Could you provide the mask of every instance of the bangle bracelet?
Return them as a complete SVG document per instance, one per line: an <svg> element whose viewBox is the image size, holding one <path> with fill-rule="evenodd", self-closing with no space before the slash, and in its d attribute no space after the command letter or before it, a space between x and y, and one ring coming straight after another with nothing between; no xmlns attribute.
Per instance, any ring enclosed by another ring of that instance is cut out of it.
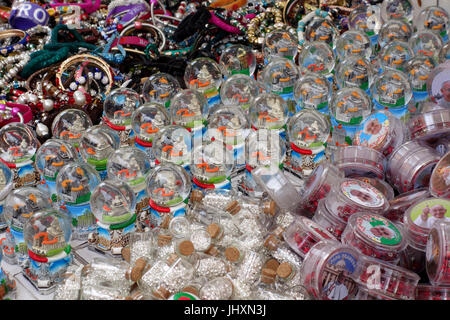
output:
<svg viewBox="0 0 450 320"><path fill-rule="evenodd" d="M2 126L8 123L13 122L19 122L24 123L24 119L20 109L16 106L12 107L7 106L6 101L2 100L1 102L0 100L0 123Z"/></svg>
<svg viewBox="0 0 450 320"><path fill-rule="evenodd" d="M304 34L306 27L307 24L315 17L327 18L331 21L332 21L328 14L328 12L320 10L321 9L317 9L315 10L310 12L301 19L298 24L297 31L297 35L299 43L299 45L303 45L306 39L305 38Z"/></svg>
<svg viewBox="0 0 450 320"><path fill-rule="evenodd" d="M17 29L11 29L9 30L1 31L0 34L0 39L5 39L10 38L19 37L20 39L17 43L5 46L6 47L0 47L0 52L3 56L7 56L10 53L16 50L18 50L24 48L26 43L28 42L29 38L28 34L24 31Z"/></svg>
<svg viewBox="0 0 450 320"><path fill-rule="evenodd" d="M134 31L136 30L149 29L154 32L155 30L158 35L159 35L160 41L159 45L158 46L158 51L161 52L163 51L166 45L166 38L164 33L159 28L154 25L148 23L140 22L142 21L137 21L133 24L135 25L130 25L121 31L120 35L121 37L129 35ZM157 41L154 42L158 43Z"/></svg>
<svg viewBox="0 0 450 320"><path fill-rule="evenodd" d="M209 19L209 23L211 23L215 25L221 29L230 33L236 34L240 34L241 32L239 29L233 26L228 25L223 21L215 15L213 11L210 11L211 15L211 18Z"/></svg>

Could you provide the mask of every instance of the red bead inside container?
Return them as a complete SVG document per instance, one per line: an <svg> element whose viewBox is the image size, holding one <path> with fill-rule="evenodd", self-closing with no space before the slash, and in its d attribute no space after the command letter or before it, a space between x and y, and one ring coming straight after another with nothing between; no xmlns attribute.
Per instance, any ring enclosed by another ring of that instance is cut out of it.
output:
<svg viewBox="0 0 450 320"><path fill-rule="evenodd" d="M431 284L438 286L450 286L450 218L448 218L434 223L430 231L427 244L426 253L426 270ZM445 209L450 210L450 201L447 208Z"/></svg>
<svg viewBox="0 0 450 320"><path fill-rule="evenodd" d="M400 260L400 253L404 250L407 243L401 229L400 229L389 220L379 215L367 213L355 213L349 220L347 226L342 235L341 239L342 243L352 246L361 253L367 256L388 262L396 265Z"/></svg>
<svg viewBox="0 0 450 320"><path fill-rule="evenodd" d="M358 291L358 284L353 280L359 276L358 272L359 270L358 266L359 256L358 252L352 248L333 241L322 241L313 246L304 259L301 270L302 275L301 280L308 292L317 299L322 300L350 300L354 298Z"/></svg>
<svg viewBox="0 0 450 320"><path fill-rule="evenodd" d="M335 215L328 211L324 204L325 199L323 199L318 202L318 206L315 214L312 219L315 222L324 228L333 235L339 240L340 240L342 232L343 232L347 224L347 222Z"/></svg>
<svg viewBox="0 0 450 320"><path fill-rule="evenodd" d="M389 201L390 206L388 210L384 214L385 217L394 222L399 221L403 221L403 219L405 212L413 203L422 199L428 198L430 195L428 188L419 188L421 189L414 190L404 193L403 193Z"/></svg>
<svg viewBox="0 0 450 320"><path fill-rule="evenodd" d="M331 190L331 186L336 184L341 178L344 178L344 173L337 168L328 161L324 161L316 168L306 182L305 187L305 191L303 195L303 199L302 206L306 216L311 217L313 216L317 209L318 204L319 200L325 198Z"/></svg>
<svg viewBox="0 0 450 320"><path fill-rule="evenodd" d="M418 139L425 140L434 139L439 137L444 136L450 133L450 113L448 109L438 109L434 110L420 114L413 118L408 121L408 127L410 131L411 139Z"/></svg>
<svg viewBox="0 0 450 320"><path fill-rule="evenodd" d="M360 258L360 265L361 269L359 278L356 281L362 286L364 286L368 293L381 299L386 300L413 300L415 297L415 293L420 277L415 273L403 268L376 259L365 257Z"/></svg>
<svg viewBox="0 0 450 320"><path fill-rule="evenodd" d="M337 167L345 172L345 176L349 178L358 177L370 177L384 179L385 175L385 158L383 154L377 150L362 146L349 146L337 149L333 157L333 162Z"/></svg>
<svg viewBox="0 0 450 320"><path fill-rule="evenodd" d="M425 285L419 284L416 289L416 300L450 300L450 287L442 287L429 285Z"/></svg>
<svg viewBox="0 0 450 320"><path fill-rule="evenodd" d="M305 217L297 217L289 226L284 233L284 239L293 250L303 258L310 250L314 245L323 240L331 240L338 241L335 237L324 228L317 224L311 220Z"/></svg>

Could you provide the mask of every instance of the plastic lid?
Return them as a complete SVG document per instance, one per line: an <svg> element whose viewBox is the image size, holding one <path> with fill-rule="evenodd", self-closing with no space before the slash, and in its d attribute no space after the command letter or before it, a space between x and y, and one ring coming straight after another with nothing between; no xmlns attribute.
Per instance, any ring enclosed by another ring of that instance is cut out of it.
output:
<svg viewBox="0 0 450 320"><path fill-rule="evenodd" d="M450 152L447 152L441 159L436 166L433 171L430 181L430 191L433 196L437 197L450 198Z"/></svg>
<svg viewBox="0 0 450 320"><path fill-rule="evenodd" d="M385 196L381 192L371 185L356 179L347 179L341 182L339 190L344 196L354 204L361 208L374 209L383 209L383 211L388 208L389 204Z"/></svg>
<svg viewBox="0 0 450 320"><path fill-rule="evenodd" d="M389 201L390 205L390 210L394 210L405 209L405 210L409 207L416 201L422 198L428 197L429 196L429 192L427 188L422 188L414 190L404 193L403 193L393 199Z"/></svg>

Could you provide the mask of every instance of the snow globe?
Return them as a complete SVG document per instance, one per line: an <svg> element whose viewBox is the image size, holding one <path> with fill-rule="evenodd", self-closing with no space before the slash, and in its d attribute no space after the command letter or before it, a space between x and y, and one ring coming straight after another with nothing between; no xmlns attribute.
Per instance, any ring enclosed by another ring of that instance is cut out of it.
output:
<svg viewBox="0 0 450 320"><path fill-rule="evenodd" d="M370 62L364 58L355 56L351 56L338 63L336 70L336 75L337 83L339 88L348 87L356 87L364 90L367 94L371 94L369 89L374 77L374 71L372 66Z"/></svg>
<svg viewBox="0 0 450 320"><path fill-rule="evenodd" d="M152 149L152 142L158 132L164 127L170 124L170 116L167 109L163 105L156 103L145 103L133 112L132 119L132 127L135 138L135 142L134 146L144 151L148 155L151 160L154 160Z"/></svg>
<svg viewBox="0 0 450 320"><path fill-rule="evenodd" d="M325 114L329 113L328 105L331 98L332 88L331 83L323 76L319 74L307 72L304 76L299 79L296 84L294 90L294 96L297 103L296 110L299 111L303 109L313 109Z"/></svg>
<svg viewBox="0 0 450 320"><path fill-rule="evenodd" d="M427 30L422 30L413 34L409 39L409 45L413 51L416 56L423 56L435 59L437 61L439 57L439 53L440 53L443 46L443 42L441 38L435 33L431 31Z"/></svg>
<svg viewBox="0 0 450 320"><path fill-rule="evenodd" d="M44 189L51 197L53 202L56 202L56 180L58 172L63 168L63 166L74 161L78 160L78 153L72 145L62 140L56 139L49 139L39 148L36 154L36 159L35 164L38 171L40 172L41 178L40 183L36 186L40 189Z"/></svg>
<svg viewBox="0 0 450 320"><path fill-rule="evenodd" d="M141 104L141 100L139 94L133 90L128 88L118 88L111 91L106 97L103 104L103 113L104 115L103 120L110 128L116 131L120 138L120 142L121 146L131 145L133 133L131 129L131 118L132 114Z"/></svg>
<svg viewBox="0 0 450 320"><path fill-rule="evenodd" d="M386 45L379 53L379 61L380 71L385 71L389 69L399 70L403 70L407 62L413 58L414 53L407 42L394 40Z"/></svg>
<svg viewBox="0 0 450 320"><path fill-rule="evenodd" d="M119 148L120 144L120 139L117 133L113 130L106 126L98 125L90 128L82 135L79 150L83 160L95 168L98 172L102 180L106 179L107 172L106 171L107 162L109 157L113 151Z"/></svg>
<svg viewBox="0 0 450 320"><path fill-rule="evenodd" d="M250 47L239 44L234 44L227 47L223 50L219 60L219 65L221 69L223 75L227 78L235 74L243 74L248 76L252 76L255 71L256 67L256 59L255 55Z"/></svg>
<svg viewBox="0 0 450 320"><path fill-rule="evenodd" d="M48 194L34 187L21 187L10 192L6 198L3 210L4 210L4 215L9 227L9 232L15 244L9 246L9 251L7 252L3 250L5 260L11 264L25 265L28 256L28 252L23 233L25 222L36 212L43 209L52 208L52 203Z"/></svg>
<svg viewBox="0 0 450 320"><path fill-rule="evenodd" d="M0 130L0 159L12 170L13 174L14 188L18 188L24 186L35 186L39 180L39 174L33 165L35 154L39 145L39 143L32 129L28 126L22 123L13 122L3 126Z"/></svg>
<svg viewBox="0 0 450 320"><path fill-rule="evenodd" d="M303 68L310 72L317 73L324 76L331 82L333 81L333 76L332 72L335 66L335 56L333 51L330 46L323 42L317 41L306 43L301 52L299 58L299 65Z"/></svg>
<svg viewBox="0 0 450 320"><path fill-rule="evenodd" d="M422 55L418 55L411 59L407 64L405 68L405 73L407 76L410 83L413 95L413 99L416 103L414 108L416 109L421 101L426 101L428 98L427 85L427 81L432 71L437 65L434 59L430 57ZM414 112L414 109L409 111Z"/></svg>
<svg viewBox="0 0 450 320"><path fill-rule="evenodd" d="M282 167L286 152L286 145L284 140L275 131L268 129L261 129L256 131L252 131L247 137L245 141L245 173L243 178L240 182L239 187L243 192L249 196L259 198L263 196L263 191L253 178L251 173L253 169L259 166L268 167L275 166Z"/></svg>
<svg viewBox="0 0 450 320"><path fill-rule="evenodd" d="M173 97L170 105L171 119L173 124L181 126L185 128L192 133L192 138L201 138L203 131L205 118L207 117L208 107L208 103L202 94L198 91L194 89L186 89L179 92Z"/></svg>
<svg viewBox="0 0 450 320"><path fill-rule="evenodd" d="M386 21L391 20L395 20L404 21L410 23L412 22L414 13L415 6L411 0L386 0L381 3L381 14L382 18Z"/></svg>
<svg viewBox="0 0 450 320"><path fill-rule="evenodd" d="M378 38L378 45L377 49L379 50L385 47L389 43L393 41L402 41L407 42L411 36L413 32L411 25L407 22L403 20L397 19L389 20L381 27Z"/></svg>
<svg viewBox="0 0 450 320"><path fill-rule="evenodd" d="M192 143L192 139L189 131L182 126L174 125L169 125L160 130L155 137L152 149L153 154L156 159L155 162L157 165L163 163L173 163L182 166L186 169L189 168L191 157Z"/></svg>
<svg viewBox="0 0 450 320"><path fill-rule="evenodd" d="M221 100L224 105L235 105L239 106L246 112L248 112L248 109L253 101L259 93L259 89L257 84L255 80L247 75L241 74L234 74L225 80L221 87L220 94Z"/></svg>
<svg viewBox="0 0 450 320"><path fill-rule="evenodd" d="M336 39L336 51L338 59L343 59L348 56L353 55L363 57L370 59L372 55L372 49L370 40L367 35L363 32L359 30L346 30L341 36Z"/></svg>
<svg viewBox="0 0 450 320"><path fill-rule="evenodd" d="M79 143L81 139L82 133L93 125L91 120L87 113L82 110L76 109L66 109L58 114L55 118L52 123L52 133L54 138L57 138L69 143L75 147L75 148L79 148Z"/></svg>
<svg viewBox="0 0 450 320"><path fill-rule="evenodd" d="M249 133L250 129L250 123L247 116L239 106L235 105L218 105L213 108L210 113L208 119L208 125L207 130L204 136L205 140L216 140L222 142L227 148L233 152L233 157L236 167L239 168L243 166L245 162L244 159L244 155L245 139Z"/></svg>
<svg viewBox="0 0 450 320"><path fill-rule="evenodd" d="M52 292L56 289L56 284L63 281L65 272L73 260L70 243L71 235L71 228L70 217L64 213L53 209L45 209L34 213L24 226L24 238L28 247L29 263L26 268L22 271L24 276L33 284L40 293L44 294L48 294Z"/></svg>
<svg viewBox="0 0 450 320"><path fill-rule="evenodd" d="M210 107L220 101L219 90L223 80L222 73L218 64L213 60L209 58L201 57L188 62L184 75L184 80L187 88L201 92L204 95L208 102L208 106Z"/></svg>
<svg viewBox="0 0 450 320"><path fill-rule="evenodd" d="M266 34L264 39L263 48L263 52L265 59L265 64L269 63L273 57L281 57L293 60L297 54L298 50L298 41L297 37L293 34L287 31L283 30L275 30Z"/></svg>
<svg viewBox="0 0 450 320"><path fill-rule="evenodd" d="M426 29L431 31L439 35L442 39L444 43L447 43L448 39L449 16L448 12L444 9L440 7L436 6L430 6L423 9L414 20L416 29L419 31Z"/></svg>
<svg viewBox="0 0 450 320"><path fill-rule="evenodd" d="M181 88L181 87L177 79L171 75L166 73L159 72L152 75L145 81L142 90L143 97L145 102L150 103L154 103L162 105L167 108L170 106L170 102L172 98Z"/></svg>
<svg viewBox="0 0 450 320"><path fill-rule="evenodd" d="M330 134L330 123L325 115L315 110L310 109L306 109L298 112L294 117L290 118L287 125L288 139L290 147L289 168L296 174L303 178L310 176L313 171L325 158L325 147L324 145L327 141Z"/></svg>
<svg viewBox="0 0 450 320"><path fill-rule="evenodd" d="M9 169L7 165L2 162L0 162L0 232L7 228L9 226L8 225L5 218L3 214L3 206L6 198L13 188L13 174L11 170Z"/></svg>
<svg viewBox="0 0 450 320"><path fill-rule="evenodd" d="M350 30L359 30L364 32L370 39L373 47L377 44L378 36L380 30L383 23L380 7L376 5L369 5L361 4L352 10L348 18L348 24Z"/></svg>
<svg viewBox="0 0 450 320"><path fill-rule="evenodd" d="M127 183L117 179L107 179L99 184L93 191L90 198L90 205L93 213L97 220L97 230L89 234L88 239L90 249L113 257L121 257L122 248L128 245L130 234L135 231L135 224L136 216L135 212L136 204L136 199L134 191Z"/></svg>
<svg viewBox="0 0 450 320"><path fill-rule="evenodd" d="M62 208L70 213L73 232L72 238L77 240L86 241L90 232L96 231L96 220L92 212L90 205L90 201L91 195L94 190L101 181L98 172L88 164L78 161L65 165L60 171L57 177L56 182L57 197L59 204Z"/></svg>
<svg viewBox="0 0 450 320"><path fill-rule="evenodd" d="M167 216L171 217L184 216L186 212L186 208L192 185L189 175L183 167L170 163L166 163L158 166L151 172L146 181L147 189L147 193L150 199L149 204L151 208L151 216L150 220L152 227L159 227L161 223L165 218Z"/></svg>
<svg viewBox="0 0 450 320"><path fill-rule="evenodd" d="M338 36L340 35L338 30L329 16L325 18L318 16L314 16L309 22L305 30L305 38L307 42L322 41L333 47Z"/></svg>
<svg viewBox="0 0 450 320"><path fill-rule="evenodd" d="M413 103L411 85L406 75L402 71L396 70L388 70L376 76L370 89L372 94L375 109L382 110L387 109L397 117L405 122L407 120L409 111L408 107L410 103Z"/></svg>
<svg viewBox="0 0 450 320"><path fill-rule="evenodd" d="M149 157L145 153L145 152L135 147L123 147L111 154L107 167L108 179L118 179L128 184L134 191L136 198L136 213L138 221L146 219L141 219L141 215L145 215L148 208L149 199L147 196L145 188L146 188L145 180L151 169Z"/></svg>

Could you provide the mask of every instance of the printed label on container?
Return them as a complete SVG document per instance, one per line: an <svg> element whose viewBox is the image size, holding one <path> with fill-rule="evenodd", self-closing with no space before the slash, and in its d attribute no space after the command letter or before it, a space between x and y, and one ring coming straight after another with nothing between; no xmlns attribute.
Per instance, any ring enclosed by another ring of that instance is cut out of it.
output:
<svg viewBox="0 0 450 320"><path fill-rule="evenodd" d="M328 300L345 300L350 299L355 295L358 290L357 285L350 276L355 272L357 265L357 259L349 252L339 252L329 258L325 265L320 282L322 285L322 298Z"/></svg>
<svg viewBox="0 0 450 320"><path fill-rule="evenodd" d="M349 181L344 181L341 185L341 190L345 196L354 202L360 205L367 207L371 207L375 208L380 207L384 205L385 201L383 194L375 188L362 182L355 180L351 180Z"/></svg>
<svg viewBox="0 0 450 320"><path fill-rule="evenodd" d="M402 239L400 231L396 228L394 224L386 219L373 215L362 215L356 219L356 223L357 227L362 233L373 241L381 244L388 245L396 245L400 243Z"/></svg>
<svg viewBox="0 0 450 320"><path fill-rule="evenodd" d="M416 205L411 209L410 213L410 217L413 222L420 227L430 229L433 224L437 221L450 221L450 201L440 198L432 199L425 200Z"/></svg>
<svg viewBox="0 0 450 320"><path fill-rule="evenodd" d="M370 148L377 149L383 146L387 137L389 130L390 123L388 117L383 113L375 113L370 116L363 122L362 126L362 130L358 131L355 136L355 144L357 145L366 146Z"/></svg>

